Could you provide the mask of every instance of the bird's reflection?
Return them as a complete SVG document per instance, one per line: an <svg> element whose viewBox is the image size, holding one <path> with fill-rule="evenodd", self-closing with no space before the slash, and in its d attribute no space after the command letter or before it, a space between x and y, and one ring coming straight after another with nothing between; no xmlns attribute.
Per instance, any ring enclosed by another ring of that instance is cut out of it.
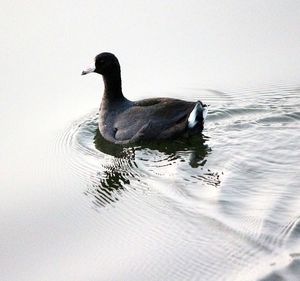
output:
<svg viewBox="0 0 300 281"><path fill-rule="evenodd" d="M181 139L140 143L136 145L120 146L106 141L101 135L98 128L94 135L94 144L96 149L106 155L114 156L101 162L101 166L94 177L92 185L86 193L88 195L93 195L93 201L97 207L102 207L111 204L119 200L122 193L133 185L133 180L139 186L143 186L147 180L148 171L143 170L139 166L140 161L146 161L156 169L160 168L155 164L157 161L157 156L161 156L163 162L167 165L171 165L175 161L188 163L191 169L204 166L207 160L207 157L211 151L210 147L206 143L208 138L204 136L198 136L188 139ZM195 174L200 173L195 169Z"/></svg>
<svg viewBox="0 0 300 281"><path fill-rule="evenodd" d="M98 129L97 129L95 133L94 142L96 149L106 154L119 158L127 158L134 159L135 151L140 150L146 149L155 150L160 152L166 155L177 155L180 157L178 153L184 151L189 152L190 156L190 160L189 163L192 168L195 168L201 165L203 166L203 161L207 155L207 154L211 152L211 148L206 144L208 137L201 135L195 136L188 139L184 139L166 140L155 141L143 142L136 145L131 145L123 146L114 144L107 141L102 137Z"/></svg>

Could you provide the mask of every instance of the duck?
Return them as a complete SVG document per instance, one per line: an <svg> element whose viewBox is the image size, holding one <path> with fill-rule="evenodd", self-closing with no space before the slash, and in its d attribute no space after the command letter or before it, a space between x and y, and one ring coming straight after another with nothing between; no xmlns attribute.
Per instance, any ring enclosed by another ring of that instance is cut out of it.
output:
<svg viewBox="0 0 300 281"><path fill-rule="evenodd" d="M200 100L196 101L187 101L179 99L163 97L155 98L149 98L137 101L132 101L126 98L122 92L121 69L119 61L114 54L107 52L102 52L96 56L93 65L82 71L82 75L93 73L102 74L104 85L104 91L99 111L99 121L98 123L99 131L103 138L111 143L123 145L145 141L173 139L181 137L187 138L196 134L201 134L207 113L207 105L202 103Z"/></svg>

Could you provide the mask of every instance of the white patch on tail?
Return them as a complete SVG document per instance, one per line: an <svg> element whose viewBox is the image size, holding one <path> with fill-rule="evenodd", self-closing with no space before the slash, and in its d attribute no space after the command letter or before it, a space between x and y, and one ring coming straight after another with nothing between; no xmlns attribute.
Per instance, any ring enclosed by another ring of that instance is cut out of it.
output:
<svg viewBox="0 0 300 281"><path fill-rule="evenodd" d="M203 120L203 122L206 118L208 113L208 107L206 105L202 106L201 102L198 101L195 106L191 113L190 114L188 120L188 127L191 128L195 127L198 122L197 118L198 114L202 114Z"/></svg>
<svg viewBox="0 0 300 281"><path fill-rule="evenodd" d="M197 102L194 108L190 114L188 120L188 126L189 128L193 128L198 122L196 119L197 117L199 105L202 108L201 104L198 102Z"/></svg>

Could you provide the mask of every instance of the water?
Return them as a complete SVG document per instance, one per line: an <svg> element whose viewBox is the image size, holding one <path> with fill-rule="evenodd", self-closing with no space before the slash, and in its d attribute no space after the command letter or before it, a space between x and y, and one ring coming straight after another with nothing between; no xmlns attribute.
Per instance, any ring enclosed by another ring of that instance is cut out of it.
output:
<svg viewBox="0 0 300 281"><path fill-rule="evenodd" d="M300 90L299 81L300 61L299 18L299 5L292 1L276 4L272 1L253 1L247 4L236 1L210 3L192 0L188 6L177 0L171 3L128 1L125 7L121 2L90 1L89 5L65 1L61 2L23 4L11 2L4 2L1 14L1 25L4 29L0 80L1 129L0 280L39 280L54 281L109 280L115 281L154 280L235 280L250 281L299 280L300 272L300 185ZM81 70L98 51L115 51L121 61L125 96L131 99L166 96L202 101L210 105L204 133L191 139L148 143L123 147L110 144L100 137L97 127L97 109L103 88L98 76L80 77Z"/></svg>
<svg viewBox="0 0 300 281"><path fill-rule="evenodd" d="M300 125L300 109L299 89L279 87L275 89L234 93L223 93L216 91L190 91L189 96L202 92L211 108L203 136L194 138L187 141L181 140L153 143L140 146L119 147L106 142L99 134L97 127L97 110L74 122L61 136L57 148L59 153L64 152L67 165L82 184L77 188L88 206L96 212L107 233L99 233L95 247L99 250L105 248L106 252L97 256L102 267L100 279L109 280L256 280L271 272L275 272L268 280L282 274L295 281L299 273L293 264L299 264L299 236L300 218L297 212L300 174L298 165L300 157L299 133ZM111 271L111 263L119 265Z"/></svg>

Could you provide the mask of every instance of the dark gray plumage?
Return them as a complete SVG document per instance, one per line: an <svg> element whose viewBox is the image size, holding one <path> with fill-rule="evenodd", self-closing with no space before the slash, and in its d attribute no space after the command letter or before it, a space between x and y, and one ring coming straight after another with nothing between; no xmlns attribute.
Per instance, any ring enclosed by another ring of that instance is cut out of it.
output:
<svg viewBox="0 0 300 281"><path fill-rule="evenodd" d="M125 98L122 92L121 81L121 74L120 65L117 58L112 53L101 53L95 57L95 65L82 72L82 75L94 72L103 75L105 89L100 108L99 115L99 131L106 140L118 144L126 144L144 140L165 139L170 139L182 136L187 137L193 134L201 133L203 129L204 118L206 114L206 106L200 102L191 102L177 99L167 98L156 98L146 99L139 101L131 101Z"/></svg>

